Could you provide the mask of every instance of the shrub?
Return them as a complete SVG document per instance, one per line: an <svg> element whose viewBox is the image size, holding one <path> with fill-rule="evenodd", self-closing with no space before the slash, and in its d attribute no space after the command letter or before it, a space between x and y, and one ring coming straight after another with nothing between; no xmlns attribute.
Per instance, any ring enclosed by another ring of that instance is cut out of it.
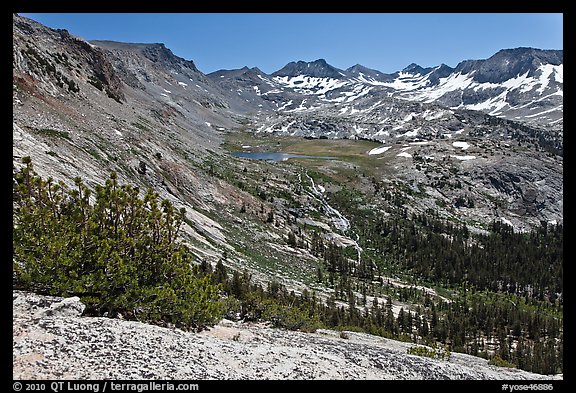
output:
<svg viewBox="0 0 576 393"><path fill-rule="evenodd" d="M71 140L69 132L45 128L43 129L38 129L37 132L42 135L45 135L50 137L61 138Z"/></svg>
<svg viewBox="0 0 576 393"><path fill-rule="evenodd" d="M209 276L202 273L194 263L188 249L176 239L184 216L184 209L176 210L168 200L158 201L158 196L151 188L140 198L138 188L127 185L119 186L115 172L111 174L104 186L98 184L91 204L92 193L79 178L75 178L75 189L69 189L63 182L55 183L51 178L44 180L35 174L30 158L22 159L25 166L14 175L13 197L13 262L15 288L59 296L79 296L86 305L89 313L96 315L121 313L126 318L158 323L170 323L187 328L201 328L217 322L223 314L223 306L219 299L220 286L212 284Z"/></svg>
<svg viewBox="0 0 576 393"><path fill-rule="evenodd" d="M434 342L430 348L422 346L416 346L408 348L407 353L409 354L428 357L433 358L443 359L448 359L451 357L451 353L446 347L438 348Z"/></svg>
<svg viewBox="0 0 576 393"><path fill-rule="evenodd" d="M94 86L98 89L102 91L103 91L104 87L102 81L98 79L91 77L88 79L88 83L92 84Z"/></svg>
<svg viewBox="0 0 576 393"><path fill-rule="evenodd" d="M500 367L515 368L516 368L516 365L510 362L503 359L498 355L495 355L490 359L489 364L492 365Z"/></svg>
<svg viewBox="0 0 576 393"><path fill-rule="evenodd" d="M291 307L287 305L283 305L271 299L267 299L262 302L261 307L263 308L262 319L272 322L272 326L290 330L298 330L306 332L315 332L320 324L319 318L316 316L310 316L308 312L297 307Z"/></svg>

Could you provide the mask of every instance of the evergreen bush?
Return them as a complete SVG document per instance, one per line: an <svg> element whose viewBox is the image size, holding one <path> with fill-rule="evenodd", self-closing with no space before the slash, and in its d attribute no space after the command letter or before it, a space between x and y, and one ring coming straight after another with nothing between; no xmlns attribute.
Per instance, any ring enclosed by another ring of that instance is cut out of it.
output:
<svg viewBox="0 0 576 393"><path fill-rule="evenodd" d="M14 175L13 195L13 252L14 288L59 296L79 296L91 315L121 315L127 318L163 324L169 323L183 328L201 328L215 323L223 316L224 308L219 298L221 286L212 284L210 276L202 273L186 247L178 239L179 228L184 218L184 209L178 210L167 200L158 201L158 194L150 189L140 199L138 187L118 184L117 174L112 173L104 185L96 186L94 195L79 177L75 179L75 189L70 189L62 182L55 183L51 178L44 180L34 172L30 157L22 159L25 166Z"/></svg>

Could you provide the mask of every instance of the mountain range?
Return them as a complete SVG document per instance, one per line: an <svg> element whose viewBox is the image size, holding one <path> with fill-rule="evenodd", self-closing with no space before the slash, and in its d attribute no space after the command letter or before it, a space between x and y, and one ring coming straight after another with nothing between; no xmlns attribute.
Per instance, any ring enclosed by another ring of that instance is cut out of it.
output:
<svg viewBox="0 0 576 393"><path fill-rule="evenodd" d="M226 85L231 79L237 83L248 82L259 89L255 93L261 96L287 91L300 93L304 96L295 100L291 97L274 99L277 110L309 109L315 104L339 105L344 108L344 103L349 103L350 110L367 111L359 98L386 97L428 103L436 103L452 109L464 109L479 110L499 117L554 126L562 121L563 99L563 50L542 50L531 48L518 48L500 51L487 60L465 60L453 68L443 64L432 68L423 68L416 64L411 64L402 70L389 75L358 64L343 71L332 66L322 59L311 62L292 62L269 76L257 69L222 70L207 75L217 83ZM303 104L304 97L308 102Z"/></svg>

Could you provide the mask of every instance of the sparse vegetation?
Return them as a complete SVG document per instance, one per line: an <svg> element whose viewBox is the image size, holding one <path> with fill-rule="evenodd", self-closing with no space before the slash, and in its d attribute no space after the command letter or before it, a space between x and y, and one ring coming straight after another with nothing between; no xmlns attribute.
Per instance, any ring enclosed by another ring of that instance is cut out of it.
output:
<svg viewBox="0 0 576 393"><path fill-rule="evenodd" d="M503 359L498 355L494 355L490 360L489 363L490 365L494 365L499 367L516 368L516 365L510 362Z"/></svg>
<svg viewBox="0 0 576 393"><path fill-rule="evenodd" d="M445 360L450 359L451 353L445 346L440 348L436 345L432 346L431 348L423 346L416 346L408 348L407 353L409 354L434 358Z"/></svg>
<svg viewBox="0 0 576 393"><path fill-rule="evenodd" d="M143 131L147 132L151 132L151 130L147 125L143 124L140 122L132 122L131 125L132 125Z"/></svg>
<svg viewBox="0 0 576 393"><path fill-rule="evenodd" d="M101 80L98 79L93 77L90 77L87 82L91 84L99 90L102 91L104 90L104 86Z"/></svg>
<svg viewBox="0 0 576 393"><path fill-rule="evenodd" d="M71 138L69 132L65 131L58 130L46 128L41 128L43 129L38 129L35 131L39 134L44 135L49 137L67 139L67 140L71 140Z"/></svg>

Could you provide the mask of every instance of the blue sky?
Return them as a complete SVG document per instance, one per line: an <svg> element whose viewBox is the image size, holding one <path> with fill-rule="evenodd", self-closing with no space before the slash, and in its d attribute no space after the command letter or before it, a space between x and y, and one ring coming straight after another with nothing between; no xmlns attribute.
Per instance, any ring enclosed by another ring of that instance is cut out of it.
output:
<svg viewBox="0 0 576 393"><path fill-rule="evenodd" d="M88 40L110 40L126 42L153 43L162 42L178 56L193 61L202 72L209 73L217 70L256 66L266 73L272 73L291 61L325 59L329 64L342 69L358 64L387 73L393 73L413 62L427 68L443 63L453 67L463 60L488 58L499 50L523 46L544 49L563 49L563 15L559 13L421 13L368 13L233 13L199 14L139 13L132 14L94 13L73 14L67 13L33 14L21 14L53 28L68 29L72 34Z"/></svg>

